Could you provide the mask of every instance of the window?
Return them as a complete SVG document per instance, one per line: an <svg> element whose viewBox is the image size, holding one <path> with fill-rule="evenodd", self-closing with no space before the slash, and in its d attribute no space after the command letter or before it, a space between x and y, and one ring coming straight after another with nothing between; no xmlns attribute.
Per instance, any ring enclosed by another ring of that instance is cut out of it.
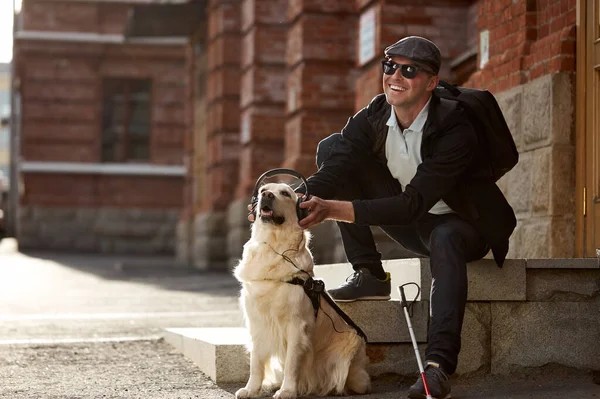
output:
<svg viewBox="0 0 600 399"><path fill-rule="evenodd" d="M102 160L106 162L144 162L149 160L150 118L150 102L151 80L108 78L103 81L103 111Z"/></svg>

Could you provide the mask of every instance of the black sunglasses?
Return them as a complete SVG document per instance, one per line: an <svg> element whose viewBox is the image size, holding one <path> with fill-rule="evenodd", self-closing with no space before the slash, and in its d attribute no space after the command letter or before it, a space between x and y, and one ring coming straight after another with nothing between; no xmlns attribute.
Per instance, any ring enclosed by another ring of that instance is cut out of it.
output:
<svg viewBox="0 0 600 399"><path fill-rule="evenodd" d="M382 60L381 62L384 75L393 75L396 71L396 70L400 69L401 75L408 79L414 79L420 70L430 75L434 75L429 69L423 68L417 66L413 64L399 64L391 60Z"/></svg>

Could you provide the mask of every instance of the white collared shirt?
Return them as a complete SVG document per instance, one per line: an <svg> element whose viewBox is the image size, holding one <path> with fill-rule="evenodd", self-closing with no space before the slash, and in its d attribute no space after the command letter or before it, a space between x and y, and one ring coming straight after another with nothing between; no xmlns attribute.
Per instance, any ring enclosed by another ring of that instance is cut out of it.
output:
<svg viewBox="0 0 600 399"><path fill-rule="evenodd" d="M393 177L399 181L403 190L408 185L415 175L417 170L418 165L422 163L421 154L421 145L424 126L428 116L429 107L431 98L423 108L410 126L406 129L402 130L398 122L392 104L391 115L387 122L388 132L385 148L385 152L387 160L387 165ZM444 201L440 200L429 210L429 213L438 214L452 213L453 212Z"/></svg>

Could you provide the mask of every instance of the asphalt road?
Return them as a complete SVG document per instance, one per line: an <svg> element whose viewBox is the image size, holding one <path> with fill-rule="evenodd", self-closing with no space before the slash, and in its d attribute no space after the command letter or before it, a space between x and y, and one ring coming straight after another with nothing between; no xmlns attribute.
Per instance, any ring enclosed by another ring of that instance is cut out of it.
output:
<svg viewBox="0 0 600 399"><path fill-rule="evenodd" d="M227 273L203 273L175 268L167 258L130 258L53 254L22 254L14 251L9 240L0 243L0 398L14 399L137 398L152 399L197 398L212 399L233 397L238 385L216 386L191 362L162 340L161 335L165 327L189 327L242 326L242 321L237 302L238 283ZM600 398L600 387L592 382L592 375L549 370L530 374L498 378L460 380L454 382L453 397L463 399ZM374 381L373 393L361 398L380 399L404 397L409 382L390 377Z"/></svg>

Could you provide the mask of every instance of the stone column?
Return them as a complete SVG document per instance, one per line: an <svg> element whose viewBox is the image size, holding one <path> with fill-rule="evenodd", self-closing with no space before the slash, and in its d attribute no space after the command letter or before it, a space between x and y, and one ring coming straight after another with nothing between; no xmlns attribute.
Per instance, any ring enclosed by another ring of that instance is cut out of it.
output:
<svg viewBox="0 0 600 399"><path fill-rule="evenodd" d="M206 179L200 211L195 219L196 239L194 264L199 269L227 269L227 208L233 199L238 180L239 138L240 116L239 104L240 88L240 59L241 39L240 30L241 0L214 0L209 3L208 16L208 49L206 143Z"/></svg>
<svg viewBox="0 0 600 399"><path fill-rule="evenodd" d="M289 1L288 14L289 28L287 37L286 60L288 69L286 107L287 115L285 127L285 154L282 167L294 169L307 177L316 171L315 157L318 142L333 133L341 131L348 119L353 113L355 89L355 51L357 19L355 12L355 4L351 1L323 2L312 0ZM311 247L316 263L326 263L345 261L338 230L334 222L326 222L312 229L313 237Z"/></svg>
<svg viewBox="0 0 600 399"><path fill-rule="evenodd" d="M195 105L194 96L194 89L195 61L193 45L189 45L186 49L186 54L185 71L187 78L184 93L184 115L186 130L184 137L184 163L186 170L186 174L184 179L183 198L183 207L176 229L176 243L175 247L177 263L183 265L190 265L192 256L192 241L193 237L192 230L193 226L194 204L193 192L194 176L193 170L194 164L194 109Z"/></svg>
<svg viewBox="0 0 600 399"><path fill-rule="evenodd" d="M241 149L239 165L239 174L240 178L234 201L229 207L228 218L228 253L231 266L235 265L241 255L243 245L251 235L247 216L247 208L256 179L265 171L280 166L283 160L285 117L285 79L286 73L285 54L287 27L286 14L288 0L243 0L241 16L242 41L241 54L241 90L240 97L241 119Z"/></svg>
<svg viewBox="0 0 600 399"><path fill-rule="evenodd" d="M357 21L353 2L321 2L313 0L297 0L290 3L288 10L289 29L286 58L289 74L287 82L287 119L285 127L285 158L282 167L293 168L307 177L316 170L315 160L316 146L320 140L335 132L339 132L353 113L354 101L354 74L355 34Z"/></svg>

